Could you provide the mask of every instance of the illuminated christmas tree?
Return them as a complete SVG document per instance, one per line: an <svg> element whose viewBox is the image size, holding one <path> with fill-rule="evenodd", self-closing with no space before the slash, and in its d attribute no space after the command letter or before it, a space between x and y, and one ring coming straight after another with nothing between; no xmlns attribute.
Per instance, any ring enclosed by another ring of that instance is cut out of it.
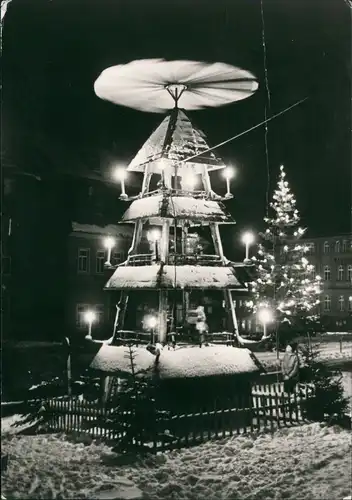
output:
<svg viewBox="0 0 352 500"><path fill-rule="evenodd" d="M288 323L289 325L308 324L314 322L317 318L321 280L320 276L315 276L315 267L311 265L306 257L309 247L299 241L307 229L299 227L300 217L296 205L296 200L290 189L283 166L281 165L278 183L273 195L273 199L270 204L271 216L264 218L267 228L261 235L262 241L259 245L258 256L253 258L257 266L257 277L252 284L254 296L254 311L267 307L272 310L277 324Z"/></svg>

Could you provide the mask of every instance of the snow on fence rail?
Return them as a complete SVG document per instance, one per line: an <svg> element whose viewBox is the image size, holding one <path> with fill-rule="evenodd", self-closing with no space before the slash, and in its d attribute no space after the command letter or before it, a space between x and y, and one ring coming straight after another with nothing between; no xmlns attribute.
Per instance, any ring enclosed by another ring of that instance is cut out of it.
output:
<svg viewBox="0 0 352 500"><path fill-rule="evenodd" d="M304 419L301 410L301 402L312 396L311 388L307 387L290 395L283 393L280 387L274 387L269 390L264 386L254 385L251 401L245 403L238 397L230 398L220 406L215 400L211 408L195 408L191 411L177 413L173 412L159 424L158 435L155 439L139 443L142 448L154 452L195 445L213 438L217 438L250 432L271 431L284 426L303 423ZM127 429L129 412L121 413L121 421L119 425L119 431L116 430L112 416L113 409L98 404L71 398L66 400L51 399L46 401L47 416L46 420L49 428L52 432L76 432L86 434L94 438L117 442L125 433L121 431L121 422Z"/></svg>

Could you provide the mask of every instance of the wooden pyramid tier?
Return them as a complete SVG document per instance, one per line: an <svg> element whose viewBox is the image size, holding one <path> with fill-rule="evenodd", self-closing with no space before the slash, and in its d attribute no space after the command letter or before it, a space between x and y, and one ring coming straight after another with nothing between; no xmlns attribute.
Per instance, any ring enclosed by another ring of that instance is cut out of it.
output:
<svg viewBox="0 0 352 500"><path fill-rule="evenodd" d="M236 275L234 267L226 266L170 265L165 265L159 263L148 266L130 266L122 265L117 268L105 286L105 290L142 290L178 289L182 290L199 289L215 289L222 290L229 289L239 291L248 291L245 285Z"/></svg>
<svg viewBox="0 0 352 500"><path fill-rule="evenodd" d="M123 223L131 223L137 220L147 220L154 225L161 225L165 219L174 219L180 222L181 225L184 220L190 221L191 225L195 225L199 224L206 225L210 223L235 224L234 220L222 207L222 203L216 201L190 197L191 196L166 196L160 195L155 195L143 198L133 201L121 219Z"/></svg>
<svg viewBox="0 0 352 500"><path fill-rule="evenodd" d="M172 175L181 175L191 172L194 174L201 174L204 170L204 165L208 171L226 168L224 162L212 152L208 152L209 147L207 143L205 134L194 126L184 112L178 108L174 108L144 144L127 168L127 171L144 172L148 164L148 172L160 174L161 170L170 169ZM184 161L188 158L203 153L198 157L188 162Z"/></svg>

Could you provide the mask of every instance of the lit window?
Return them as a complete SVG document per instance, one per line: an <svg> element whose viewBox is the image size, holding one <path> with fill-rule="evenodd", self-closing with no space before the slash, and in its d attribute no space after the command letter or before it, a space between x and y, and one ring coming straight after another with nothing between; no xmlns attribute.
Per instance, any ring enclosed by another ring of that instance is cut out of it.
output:
<svg viewBox="0 0 352 500"><path fill-rule="evenodd" d="M96 273L101 274L104 272L105 254L106 253L102 250L100 250L96 252Z"/></svg>
<svg viewBox="0 0 352 500"><path fill-rule="evenodd" d="M329 295L325 295L324 298L323 305L324 303L324 311L327 312L331 310L331 299Z"/></svg>
<svg viewBox="0 0 352 500"><path fill-rule="evenodd" d="M251 331L252 325L252 320L247 320L247 330L250 331Z"/></svg>
<svg viewBox="0 0 352 500"><path fill-rule="evenodd" d="M347 271L348 277L348 281L352 281L352 265L349 265L348 268L348 273Z"/></svg>
<svg viewBox="0 0 352 500"><path fill-rule="evenodd" d="M114 252L112 256L112 265L115 266L121 263L125 260L125 256L124 252Z"/></svg>
<svg viewBox="0 0 352 500"><path fill-rule="evenodd" d="M338 300L339 307L339 311L344 311L345 307L345 301L344 296L340 296Z"/></svg>
<svg viewBox="0 0 352 500"><path fill-rule="evenodd" d="M82 328L86 326L86 321L85 323L84 316L88 309L89 311L90 306L86 304L77 304L76 309L76 323L78 328Z"/></svg>
<svg viewBox="0 0 352 500"><path fill-rule="evenodd" d="M326 241L325 240L323 249L324 253L329 253L330 249L330 247L328 241Z"/></svg>
<svg viewBox="0 0 352 500"><path fill-rule="evenodd" d="M352 296L350 296L348 302L348 309L351 313L352 309Z"/></svg>
<svg viewBox="0 0 352 500"><path fill-rule="evenodd" d="M79 249L78 252L78 273L88 273L89 271L89 260L90 250L88 249Z"/></svg>
<svg viewBox="0 0 352 500"><path fill-rule="evenodd" d="M344 277L344 266L342 265L341 264L338 268L337 276L337 280L339 281L343 281Z"/></svg>
<svg viewBox="0 0 352 500"><path fill-rule="evenodd" d="M331 278L331 273L330 266L324 266L324 279L325 281L329 281Z"/></svg>
<svg viewBox="0 0 352 500"><path fill-rule="evenodd" d="M342 247L342 251L345 252L347 251L347 240L343 240Z"/></svg>
<svg viewBox="0 0 352 500"><path fill-rule="evenodd" d="M340 241L336 241L335 246L335 253L340 253L341 250Z"/></svg>

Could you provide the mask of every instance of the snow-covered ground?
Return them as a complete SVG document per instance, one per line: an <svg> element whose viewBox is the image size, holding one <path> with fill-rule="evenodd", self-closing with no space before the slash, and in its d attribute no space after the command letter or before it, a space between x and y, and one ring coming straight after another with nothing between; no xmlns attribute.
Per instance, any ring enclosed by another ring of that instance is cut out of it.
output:
<svg viewBox="0 0 352 500"><path fill-rule="evenodd" d="M316 344L320 353L319 356L322 360L352 360L352 342L343 342L341 350L339 342L332 342L330 343L326 343ZM280 362L284 355L283 351L279 353L279 360L277 360L276 352L262 352L254 353L261 362L265 368L269 368L273 366L279 366Z"/></svg>
<svg viewBox="0 0 352 500"><path fill-rule="evenodd" d="M155 500L228 499L243 500L320 499L341 500L351 493L351 442L349 432L338 428L328 428L316 423L295 428L278 430L274 435L260 435L255 438L242 436L210 442L193 448L170 452L147 458L133 465L122 466L111 463L112 454L105 445L93 443L88 446L72 443L62 436L48 435L3 437L2 450L9 453L9 465L2 484L3 493L11 498L36 499L62 498L93 498L98 491L121 484L123 480L130 480L143 491L146 499ZM104 463L110 457L110 466L101 462L104 456Z"/></svg>

